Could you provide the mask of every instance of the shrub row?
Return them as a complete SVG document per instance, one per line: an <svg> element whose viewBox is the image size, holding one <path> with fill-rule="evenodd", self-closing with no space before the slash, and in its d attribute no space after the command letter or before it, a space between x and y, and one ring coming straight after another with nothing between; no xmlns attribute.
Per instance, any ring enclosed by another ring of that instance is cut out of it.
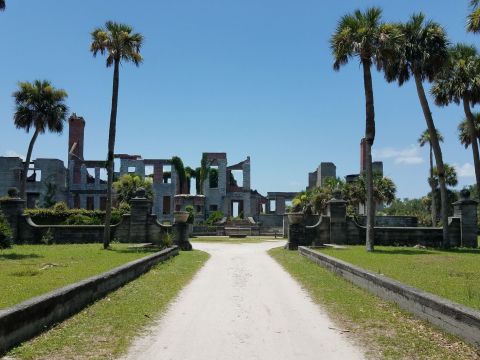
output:
<svg viewBox="0 0 480 360"><path fill-rule="evenodd" d="M35 223L41 225L100 225L104 223L105 217L105 211L97 210L75 209L69 209L64 202L56 203L52 208L42 208L26 209L24 212L25 215L30 216ZM116 224L120 222L123 215L130 212L130 208L127 204L123 204L117 208L112 209L112 218L111 223Z"/></svg>

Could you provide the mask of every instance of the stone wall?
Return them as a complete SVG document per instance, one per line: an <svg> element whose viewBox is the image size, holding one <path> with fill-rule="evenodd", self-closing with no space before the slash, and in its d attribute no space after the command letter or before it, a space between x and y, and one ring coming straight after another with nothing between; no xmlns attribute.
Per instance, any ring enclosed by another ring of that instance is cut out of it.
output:
<svg viewBox="0 0 480 360"><path fill-rule="evenodd" d="M38 225L34 223L30 217L23 215L23 211L25 207L25 201L18 199L9 199L4 201L0 202L0 207L6 216L14 232L13 237L15 243L39 243L43 240L49 239L52 243L99 243L103 242L103 237L104 225ZM143 197L144 193L140 193L131 201L131 214L124 215L120 223L111 226L111 240L132 243L145 243L150 242L159 243L165 234L172 232L172 226L162 224L158 222L156 215L150 215L151 201Z"/></svg>
<svg viewBox="0 0 480 360"><path fill-rule="evenodd" d="M318 253L308 248L299 247L300 254L333 272L343 277L347 280L384 299L395 302L401 308L412 313L449 332L462 338L476 347L480 347L480 312L462 305L404 284L379 274L371 272L327 255Z"/></svg>
<svg viewBox="0 0 480 360"><path fill-rule="evenodd" d="M20 343L33 337L76 313L95 301L146 272L153 266L174 256L178 255L178 248L172 247L155 254L144 257L101 274L64 287L26 301L12 307L0 310L0 355Z"/></svg>
<svg viewBox="0 0 480 360"><path fill-rule="evenodd" d="M410 216L376 216L375 221L375 226L380 227L418 227L418 218ZM360 216L356 219L359 225L366 226L366 216Z"/></svg>
<svg viewBox="0 0 480 360"><path fill-rule="evenodd" d="M317 246L328 243L341 245L348 244L352 245L359 244L365 244L366 236L366 228L358 224L351 218L346 215L346 203L341 198L341 194L336 194L334 199L328 202L327 215L322 217L313 225L311 217L304 218L303 222L294 229L289 231L289 248L295 249L299 245L312 245ZM469 247L478 248L477 234L478 230L477 223L477 202L469 199L470 193L462 191L462 199L454 204L455 216L450 218L448 223L449 243L450 247ZM421 245L429 247L441 247L443 242L443 228L407 227L393 227L383 226L375 228L375 244L390 246L410 246Z"/></svg>

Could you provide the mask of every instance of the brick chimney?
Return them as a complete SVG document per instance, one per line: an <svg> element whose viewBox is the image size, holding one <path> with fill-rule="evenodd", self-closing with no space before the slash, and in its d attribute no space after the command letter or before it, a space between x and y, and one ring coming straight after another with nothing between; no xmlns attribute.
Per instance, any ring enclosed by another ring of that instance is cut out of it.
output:
<svg viewBox="0 0 480 360"><path fill-rule="evenodd" d="M85 121L82 117L78 117L74 112L69 119L69 137L68 150L69 158L71 154L82 160L84 155L84 135Z"/></svg>

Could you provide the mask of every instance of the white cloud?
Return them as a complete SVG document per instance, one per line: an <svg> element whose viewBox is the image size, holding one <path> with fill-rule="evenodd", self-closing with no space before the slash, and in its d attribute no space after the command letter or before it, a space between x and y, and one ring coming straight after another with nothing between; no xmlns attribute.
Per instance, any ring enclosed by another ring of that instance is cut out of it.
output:
<svg viewBox="0 0 480 360"><path fill-rule="evenodd" d="M5 156L10 157L19 157L23 160L25 160L25 156L19 154L13 150L8 150L5 152Z"/></svg>
<svg viewBox="0 0 480 360"><path fill-rule="evenodd" d="M458 177L475 177L475 169L473 165L469 163L466 163L462 165L456 164L453 165L457 172Z"/></svg>
<svg viewBox="0 0 480 360"><path fill-rule="evenodd" d="M411 145L407 147L402 149L397 149L389 147L377 149L373 149L373 156L377 159L383 160L388 159L392 159L395 164L410 165L416 165L421 164L425 161L421 156L419 146Z"/></svg>

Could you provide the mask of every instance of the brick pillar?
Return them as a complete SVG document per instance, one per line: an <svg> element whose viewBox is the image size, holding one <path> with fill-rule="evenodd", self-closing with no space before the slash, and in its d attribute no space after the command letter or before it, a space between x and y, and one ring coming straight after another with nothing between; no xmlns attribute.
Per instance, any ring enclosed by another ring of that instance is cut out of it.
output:
<svg viewBox="0 0 480 360"><path fill-rule="evenodd" d="M20 218L24 211L26 205L26 201L19 198L9 198L0 202L0 208L8 221L12 230L12 237L13 241L20 244L22 239L18 239L19 233L19 222Z"/></svg>
<svg viewBox="0 0 480 360"><path fill-rule="evenodd" d="M83 160L84 146L84 135L85 121L82 117L78 117L74 112L69 119L69 135L68 152L70 152L78 158Z"/></svg>
<svg viewBox="0 0 480 360"><path fill-rule="evenodd" d="M130 225L130 234L129 239L131 242L135 242L140 243L149 242L148 235L148 218L152 204L152 201L147 199L145 196L145 189L137 189L136 197L130 200L130 204L131 208Z"/></svg>
<svg viewBox="0 0 480 360"><path fill-rule="evenodd" d="M470 199L470 192L465 189L460 192L460 200L454 203L454 217L460 217L461 238L460 245L462 247L477 248L478 246L477 234L478 230L477 219L477 210L478 202L474 200Z"/></svg>
<svg viewBox="0 0 480 360"><path fill-rule="evenodd" d="M330 200L327 204L327 213L330 218L330 237L331 243L336 244L345 244L347 241L347 233L346 210L346 205L347 203L342 197L341 191L337 190L334 193L334 198Z"/></svg>

